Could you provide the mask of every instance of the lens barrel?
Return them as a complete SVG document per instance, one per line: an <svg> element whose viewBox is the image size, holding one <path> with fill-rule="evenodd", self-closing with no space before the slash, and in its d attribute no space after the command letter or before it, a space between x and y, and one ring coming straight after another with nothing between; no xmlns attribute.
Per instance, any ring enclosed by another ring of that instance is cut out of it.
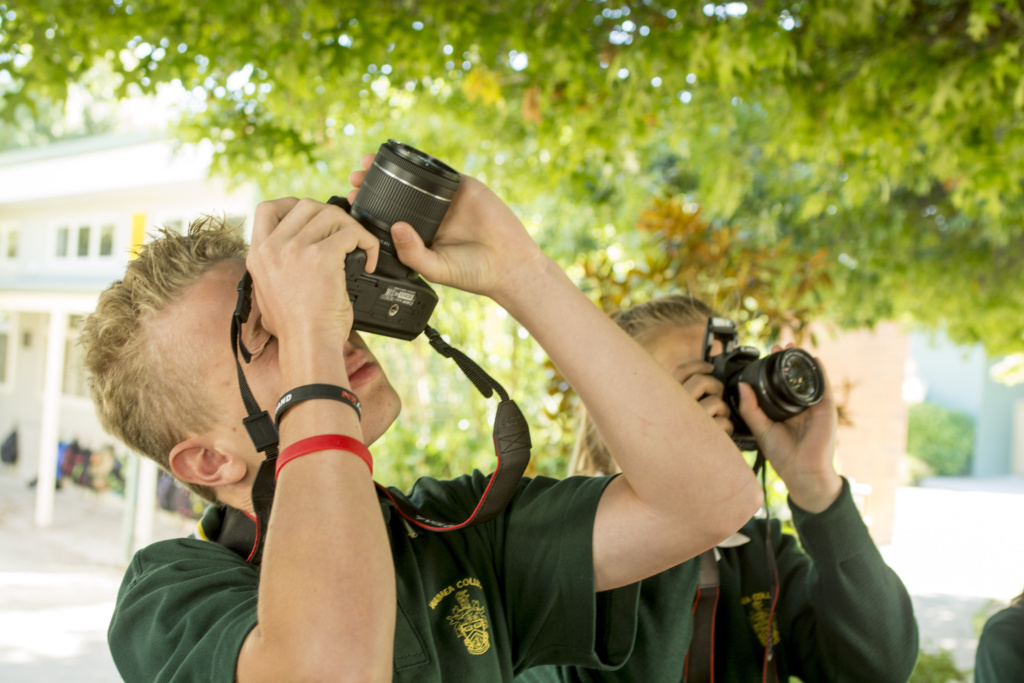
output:
<svg viewBox="0 0 1024 683"><path fill-rule="evenodd" d="M818 400L823 390L821 373L814 359L802 349L787 349L780 353L772 368L774 374L773 384L778 385L793 403L809 405Z"/></svg>
<svg viewBox="0 0 1024 683"><path fill-rule="evenodd" d="M389 140L380 147L351 208L351 215L377 235L383 251L394 251L390 238L390 228L395 222L406 221L419 233L426 245L430 245L460 183L459 173L436 158L395 140Z"/></svg>
<svg viewBox="0 0 1024 683"><path fill-rule="evenodd" d="M747 365L741 372L740 380L751 384L757 396L759 405L769 418L775 421L783 421L820 402L824 392L824 378L819 365L810 353L798 348L790 348L769 355Z"/></svg>

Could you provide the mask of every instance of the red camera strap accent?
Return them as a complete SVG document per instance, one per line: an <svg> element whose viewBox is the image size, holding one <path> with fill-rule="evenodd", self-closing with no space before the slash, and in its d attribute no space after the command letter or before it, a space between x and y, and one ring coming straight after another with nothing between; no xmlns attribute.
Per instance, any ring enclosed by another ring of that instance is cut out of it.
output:
<svg viewBox="0 0 1024 683"><path fill-rule="evenodd" d="M489 521L501 513L511 498L530 460L531 442L527 423L521 412L513 401L506 399L499 404L495 417L494 442L497 464L476 507L465 520L458 522L435 519L426 515L416 506L403 498L396 498L385 488L377 483L377 489L390 500L399 514L407 521L424 529L437 532L453 531Z"/></svg>
<svg viewBox="0 0 1024 683"><path fill-rule="evenodd" d="M531 444L527 422L513 400L505 400L499 404L495 420L494 437L497 465L476 507L465 520L454 522L436 519L424 513L415 505L403 498L396 498L387 488L375 483L379 492L387 498L401 517L420 528L435 532L455 531L490 521L503 511L510 500L530 460ZM252 488L252 495L255 517L234 508L227 508L221 533L215 542L232 550L254 565L260 564L276 483L275 477L277 456L265 460L261 465Z"/></svg>
<svg viewBox="0 0 1024 683"><path fill-rule="evenodd" d="M490 398L496 391L501 401L495 415L493 435L497 464L477 505L466 520L455 522L433 519L407 500L396 498L385 488L377 486L404 519L424 529L438 532L451 531L486 522L497 516L509 502L530 460L531 442L528 423L515 403L498 383L465 354L447 344L433 328L426 326L425 331L431 345L438 353L453 360L485 397ZM252 280L247 270L237 286L238 297L232 319L230 333L239 386L248 415L243 421L256 449L268 454L257 473L251 491L255 519L234 508L227 508L222 531L216 542L231 549L253 564L260 565L276 484L276 467L279 440L277 426L268 413L262 410L250 391L238 356L248 363L252 357L241 339L241 330L250 313Z"/></svg>

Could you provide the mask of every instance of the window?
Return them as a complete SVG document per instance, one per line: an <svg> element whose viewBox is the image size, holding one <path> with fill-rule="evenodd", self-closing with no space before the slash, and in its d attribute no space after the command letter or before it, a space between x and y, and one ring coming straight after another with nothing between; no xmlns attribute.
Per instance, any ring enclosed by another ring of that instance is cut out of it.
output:
<svg viewBox="0 0 1024 683"><path fill-rule="evenodd" d="M66 225L60 225L55 229L54 238L53 254L56 259L86 259L93 261L112 257L117 247L117 224L114 222L92 223L81 223L76 229Z"/></svg>
<svg viewBox="0 0 1024 683"><path fill-rule="evenodd" d="M59 258L65 258L68 256L69 228L65 226L58 228L57 233L55 255Z"/></svg>
<svg viewBox="0 0 1024 683"><path fill-rule="evenodd" d="M113 251L113 246L115 226L112 224L104 224L100 230L99 256L104 257L108 257L112 255Z"/></svg>
<svg viewBox="0 0 1024 683"><path fill-rule="evenodd" d="M84 321L84 315L72 315L69 319L68 333L65 350L65 360L63 382L63 394L73 396L88 397L88 392L84 364L84 351L78 343L81 327Z"/></svg>
<svg viewBox="0 0 1024 683"><path fill-rule="evenodd" d="M86 257L89 253L90 231L90 226L82 226L78 229L77 250L77 257Z"/></svg>
<svg viewBox="0 0 1024 683"><path fill-rule="evenodd" d="M19 232L16 230L12 230L7 233L7 242L6 255L8 259L16 259L18 255L18 250Z"/></svg>

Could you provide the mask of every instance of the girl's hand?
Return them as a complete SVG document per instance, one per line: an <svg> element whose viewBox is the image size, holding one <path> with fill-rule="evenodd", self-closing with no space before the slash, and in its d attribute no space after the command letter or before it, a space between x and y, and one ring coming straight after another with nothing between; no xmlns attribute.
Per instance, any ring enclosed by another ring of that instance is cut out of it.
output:
<svg viewBox="0 0 1024 683"><path fill-rule="evenodd" d="M837 426L837 413L832 390L827 373L822 365L822 372L825 384L823 399L800 414L782 422L775 422L768 418L758 405L753 389L746 383L739 384L740 398L739 412L750 429L763 453L787 487L791 497L798 506L810 512L821 512L837 498L842 488L842 482L834 467L834 460ZM782 351L781 347L774 346L772 352Z"/></svg>

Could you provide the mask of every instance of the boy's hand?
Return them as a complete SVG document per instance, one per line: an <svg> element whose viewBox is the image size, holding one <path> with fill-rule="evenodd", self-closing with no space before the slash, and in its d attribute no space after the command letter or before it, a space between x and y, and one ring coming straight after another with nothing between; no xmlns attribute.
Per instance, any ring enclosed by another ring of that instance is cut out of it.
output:
<svg viewBox="0 0 1024 683"><path fill-rule="evenodd" d="M406 222L398 222L392 228L392 237L400 261L432 282L487 296L501 303L504 297L515 295L518 279L529 277L536 270L534 265L547 258L526 231L523 225L504 202L482 183L474 178L462 175L460 185L430 247L426 247L418 233ZM353 172L349 180L356 189L349 193L348 200L352 202L374 158L374 154L367 154L360 160L364 170Z"/></svg>
<svg viewBox="0 0 1024 683"><path fill-rule="evenodd" d="M791 498L799 507L813 513L823 511L837 498L842 488L842 482L833 464L836 440L837 413L832 390L827 373L822 365L822 370L825 386L822 400L802 413L782 422L775 422L768 418L758 405L753 389L746 383L739 384L740 398L739 412L750 429L763 453L787 487ZM772 353L782 350L780 346L774 346Z"/></svg>
<svg viewBox="0 0 1024 683"><path fill-rule="evenodd" d="M262 202L256 209L251 247L246 262L254 283L254 306L258 312L260 326L283 341L331 338L343 341L348 338L354 314L346 291L344 265L346 255L358 247L367 251L367 271L375 270L379 248L378 240L340 208L309 199L283 198Z"/></svg>

